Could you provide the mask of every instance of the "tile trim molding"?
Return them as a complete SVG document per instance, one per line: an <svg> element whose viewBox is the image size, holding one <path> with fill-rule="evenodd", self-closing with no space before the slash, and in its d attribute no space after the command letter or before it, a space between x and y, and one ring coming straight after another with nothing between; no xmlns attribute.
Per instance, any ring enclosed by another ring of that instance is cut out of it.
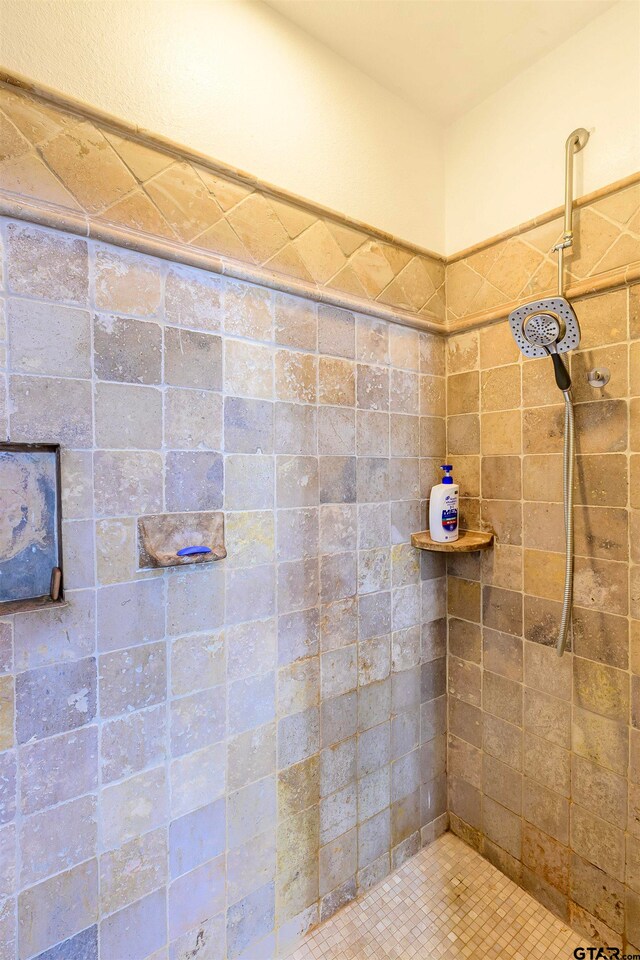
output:
<svg viewBox="0 0 640 960"><path fill-rule="evenodd" d="M0 215L21 219L275 289L422 330L447 335L499 321L523 300L553 291L551 245L537 241L537 235L552 236L554 220L561 231L560 207L446 258L267 183L206 156L13 73L0 69L0 116L6 131L0 171ZM575 275L569 262L566 295L577 299L640 280L640 172L577 199L578 217L593 217L592 233L600 227L611 232L608 249ZM635 208L624 223L598 213L598 204L623 193ZM80 138L86 138L96 164L88 171L90 183L72 167ZM105 162L110 164L114 182L111 195L97 196L102 180L94 171ZM193 205L201 229L190 237ZM617 243L620 247L608 269L602 269ZM160 182L168 169L178 178L173 182ZM16 172L26 156L27 173Z"/></svg>

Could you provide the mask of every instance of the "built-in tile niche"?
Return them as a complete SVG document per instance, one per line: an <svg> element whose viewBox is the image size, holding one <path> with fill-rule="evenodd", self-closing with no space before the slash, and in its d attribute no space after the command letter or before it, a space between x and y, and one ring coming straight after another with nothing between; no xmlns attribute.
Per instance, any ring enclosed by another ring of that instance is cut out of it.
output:
<svg viewBox="0 0 640 960"><path fill-rule="evenodd" d="M0 443L0 615L42 608L49 605L63 603L61 513L60 448L54 444L32 444Z"/></svg>
<svg viewBox="0 0 640 960"><path fill-rule="evenodd" d="M224 559L227 553L224 543L224 515L221 511L191 513L171 513L140 516L137 523L138 537L138 562L141 569L155 568L213 562Z"/></svg>

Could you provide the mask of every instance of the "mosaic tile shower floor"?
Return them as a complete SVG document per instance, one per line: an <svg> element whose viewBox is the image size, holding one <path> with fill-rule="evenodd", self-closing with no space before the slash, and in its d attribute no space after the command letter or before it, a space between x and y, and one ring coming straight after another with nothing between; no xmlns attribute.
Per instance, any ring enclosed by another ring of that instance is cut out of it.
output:
<svg viewBox="0 0 640 960"><path fill-rule="evenodd" d="M402 866L360 900L349 905L317 929L289 956L289 960L423 960L489 960L494 957L503 960L571 960L575 947L588 945L586 939L574 932L492 865L451 833L447 833Z"/></svg>

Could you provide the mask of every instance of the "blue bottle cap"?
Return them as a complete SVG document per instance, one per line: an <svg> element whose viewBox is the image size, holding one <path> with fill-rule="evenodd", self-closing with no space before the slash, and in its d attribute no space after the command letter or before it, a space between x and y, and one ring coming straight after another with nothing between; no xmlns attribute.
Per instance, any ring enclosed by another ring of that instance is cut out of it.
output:
<svg viewBox="0 0 640 960"><path fill-rule="evenodd" d="M453 480L449 473L454 469L452 465L445 464L441 466L441 468L445 474L442 481L443 484L453 484Z"/></svg>

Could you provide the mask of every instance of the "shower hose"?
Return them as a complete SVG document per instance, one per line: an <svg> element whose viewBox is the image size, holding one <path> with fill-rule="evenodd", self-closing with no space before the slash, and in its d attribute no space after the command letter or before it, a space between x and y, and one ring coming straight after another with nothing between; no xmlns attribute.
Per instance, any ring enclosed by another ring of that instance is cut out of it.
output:
<svg viewBox="0 0 640 960"><path fill-rule="evenodd" d="M571 613L573 589L574 548L573 505L574 456L575 436L574 413L571 390L563 390L565 406L563 460L563 492L565 536L565 575L562 613L556 648L558 656L563 656L571 626Z"/></svg>

